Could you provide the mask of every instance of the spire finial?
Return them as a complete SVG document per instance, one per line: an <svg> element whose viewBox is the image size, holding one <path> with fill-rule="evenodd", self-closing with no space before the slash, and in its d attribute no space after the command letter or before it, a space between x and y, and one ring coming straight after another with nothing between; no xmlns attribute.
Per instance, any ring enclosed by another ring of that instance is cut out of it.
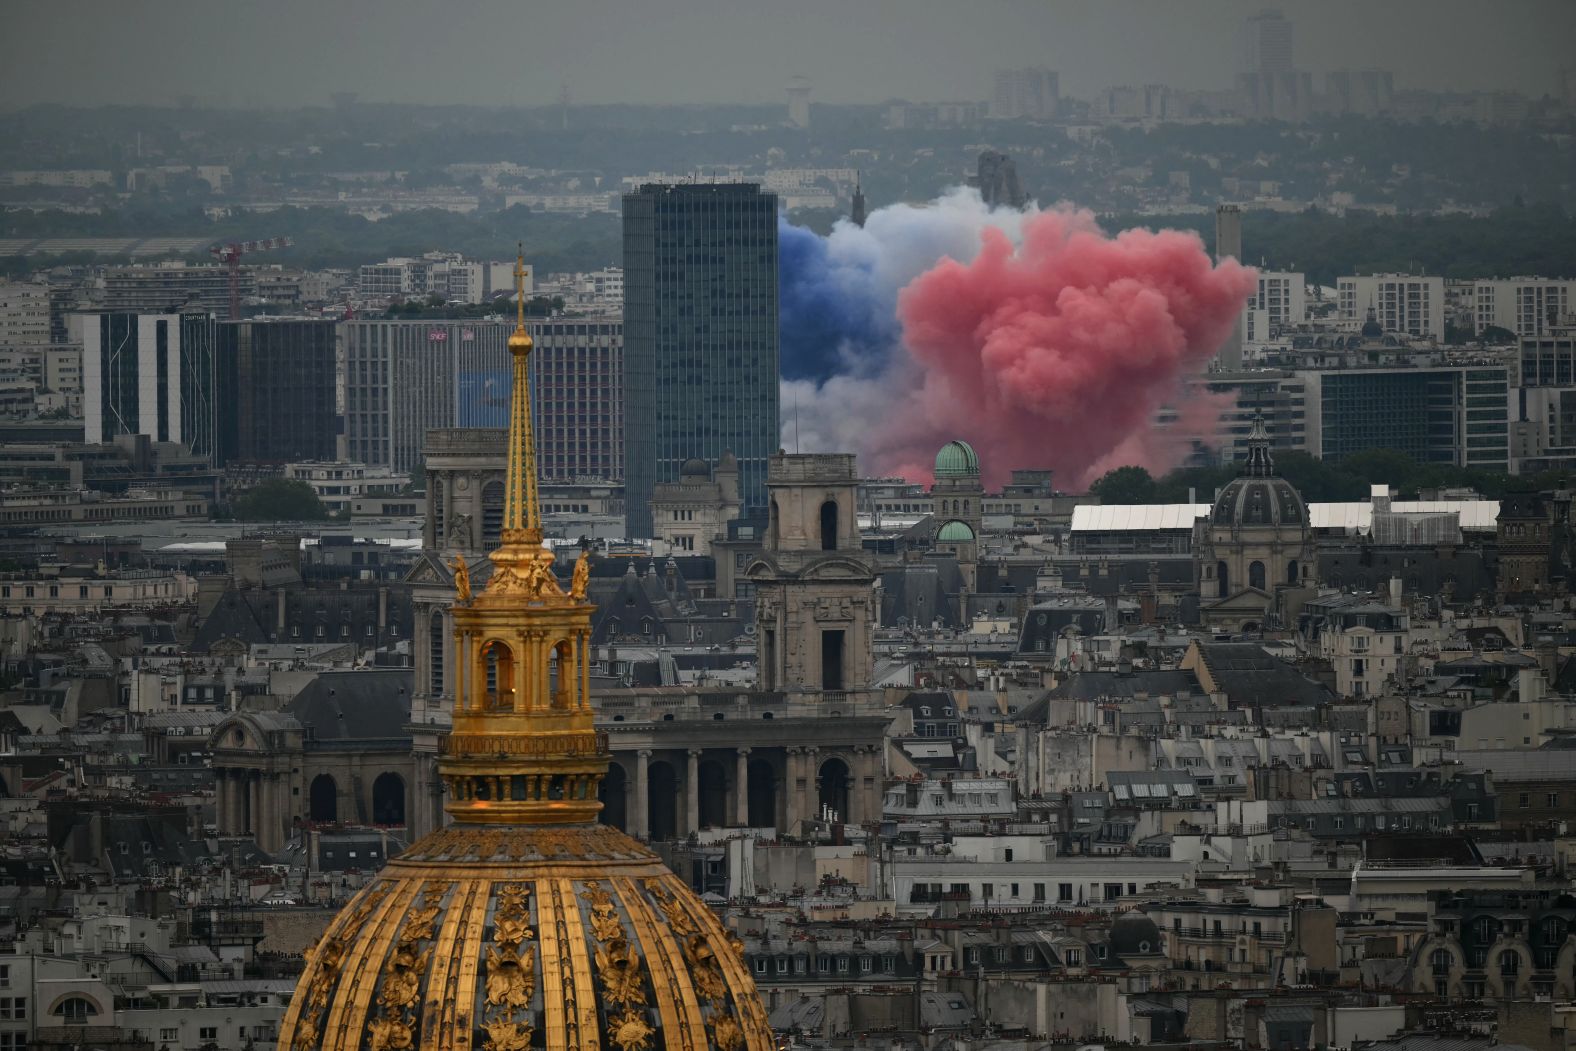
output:
<svg viewBox="0 0 1576 1051"><path fill-rule="evenodd" d="M525 335L524 310L524 277L523 254L523 242L517 244L517 260L514 272L517 307L517 333Z"/></svg>
<svg viewBox="0 0 1576 1051"><path fill-rule="evenodd" d="M535 344L526 328L524 316L524 271L522 246L519 250L515 270L517 309L517 327L507 340L513 362L506 491L502 537L505 547L513 543L526 543L539 546L541 541L529 382L529 357Z"/></svg>
<svg viewBox="0 0 1576 1051"><path fill-rule="evenodd" d="M512 361L511 399L501 543L489 556L490 571L483 589L471 594L468 575L457 580L460 601L452 608L456 684L452 726L439 759L439 772L449 791L445 809L456 821L487 824L591 822L599 809L598 786L608 764L605 736L596 732L590 701L589 655L592 606L586 599L590 556L582 556L567 593L553 572L554 554L544 547L539 509L532 420L529 359L534 345L524 319L523 248L516 261L517 328L507 338Z"/></svg>

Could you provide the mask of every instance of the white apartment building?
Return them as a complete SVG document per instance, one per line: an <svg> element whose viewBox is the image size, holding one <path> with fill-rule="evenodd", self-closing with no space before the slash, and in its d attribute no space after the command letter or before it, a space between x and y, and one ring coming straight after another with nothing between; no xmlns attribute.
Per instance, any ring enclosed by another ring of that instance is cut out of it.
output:
<svg viewBox="0 0 1576 1051"><path fill-rule="evenodd" d="M47 344L50 340L49 290L45 284L0 283L0 347L12 347L31 344Z"/></svg>
<svg viewBox="0 0 1576 1051"><path fill-rule="evenodd" d="M1264 339L1284 328L1302 323L1306 316L1305 292L1306 280L1303 273L1260 270L1258 274L1257 290L1247 306L1253 311L1263 311L1266 325L1262 333L1250 333L1248 339Z"/></svg>
<svg viewBox="0 0 1576 1051"><path fill-rule="evenodd" d="M364 299L385 302L397 299L422 299L435 294L450 302L480 304L496 286L494 269L499 265L465 261L459 254L434 252L418 258L396 257L380 263L363 265L358 269L357 290ZM512 288L512 275L506 286Z"/></svg>
<svg viewBox="0 0 1576 1051"><path fill-rule="evenodd" d="M1040 851L1020 860L1015 850L1009 858L1005 850L1000 859L958 855L898 856L892 862L892 886L900 907L912 903L929 908L938 900L968 902L973 909L1010 908L1055 904L1066 908L1115 907L1121 900L1166 889L1184 890L1193 887L1196 866L1189 862L1142 856L1084 856L1044 857Z"/></svg>
<svg viewBox="0 0 1576 1051"><path fill-rule="evenodd" d="M1446 297L1443 277L1434 276L1416 276L1401 274L1342 276L1337 281L1337 319L1354 330L1365 322L1370 308L1374 310L1376 319L1385 332L1430 338L1443 337Z"/></svg>
<svg viewBox="0 0 1576 1051"><path fill-rule="evenodd" d="M1490 326L1507 330L1520 337L1548 335L1553 327L1562 325L1576 310L1576 280L1515 277L1507 279L1478 280L1474 284L1473 300L1475 333L1480 335Z"/></svg>

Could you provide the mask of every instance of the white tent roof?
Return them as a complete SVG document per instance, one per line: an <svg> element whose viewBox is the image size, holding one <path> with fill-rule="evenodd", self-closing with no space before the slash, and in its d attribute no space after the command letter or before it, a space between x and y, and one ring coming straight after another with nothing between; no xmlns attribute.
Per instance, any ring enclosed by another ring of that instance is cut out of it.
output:
<svg viewBox="0 0 1576 1051"><path fill-rule="evenodd" d="M1074 508L1071 524L1072 531L1142 531L1191 529L1195 520L1208 515L1212 504L1176 504L1130 505L1079 505Z"/></svg>
<svg viewBox="0 0 1576 1051"><path fill-rule="evenodd" d="M1071 530L1075 532L1183 530L1191 528L1197 519L1207 517L1213 505L1184 503L1144 505L1078 505L1073 511ZM1392 501L1391 510L1396 513L1458 513L1462 530L1476 531L1495 530L1499 509L1498 500L1452 500L1448 501ZM1314 529L1343 530L1367 533L1371 528L1372 504L1367 502L1332 502L1309 504L1310 523Z"/></svg>

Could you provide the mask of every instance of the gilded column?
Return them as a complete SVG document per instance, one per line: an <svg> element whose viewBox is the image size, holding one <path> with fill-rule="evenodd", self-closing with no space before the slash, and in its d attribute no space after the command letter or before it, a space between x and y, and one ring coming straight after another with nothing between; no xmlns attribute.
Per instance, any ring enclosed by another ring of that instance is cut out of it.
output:
<svg viewBox="0 0 1576 1051"><path fill-rule="evenodd" d="M689 749L687 753L686 782L686 821L685 832L690 835L700 830L699 810L699 787L698 766L701 753L700 749Z"/></svg>
<svg viewBox="0 0 1576 1051"><path fill-rule="evenodd" d="M648 749L640 749L637 753L637 771L635 784L636 798L635 812L632 816L631 826L633 834L638 838L643 840L649 838L649 759L652 752Z"/></svg>
<svg viewBox="0 0 1576 1051"><path fill-rule="evenodd" d="M735 802L734 825L745 828L749 822L749 800L748 765L751 748L741 747L736 750Z"/></svg>

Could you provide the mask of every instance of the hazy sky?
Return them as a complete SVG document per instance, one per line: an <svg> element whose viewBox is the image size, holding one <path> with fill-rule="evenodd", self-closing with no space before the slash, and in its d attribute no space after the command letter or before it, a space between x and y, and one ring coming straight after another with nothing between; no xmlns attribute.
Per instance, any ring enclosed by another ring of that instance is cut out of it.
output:
<svg viewBox="0 0 1576 1051"><path fill-rule="evenodd" d="M369 101L534 105L552 102L566 83L575 102L778 102L791 75L806 75L819 101L985 99L996 67L1034 64L1060 70L1063 93L1082 95L1111 84L1156 82L1194 88L1227 87L1241 62L1241 20L1266 6L1263 0L578 0L118 0L3 0L0 4L0 106L121 102L168 104L187 93L207 104L290 106L325 103L332 91L353 91ZM1557 92L1560 67L1576 64L1576 0L1288 0L1274 5L1295 21L1296 65L1314 72L1375 67L1394 70L1397 88L1469 89L1511 87L1537 95Z"/></svg>

